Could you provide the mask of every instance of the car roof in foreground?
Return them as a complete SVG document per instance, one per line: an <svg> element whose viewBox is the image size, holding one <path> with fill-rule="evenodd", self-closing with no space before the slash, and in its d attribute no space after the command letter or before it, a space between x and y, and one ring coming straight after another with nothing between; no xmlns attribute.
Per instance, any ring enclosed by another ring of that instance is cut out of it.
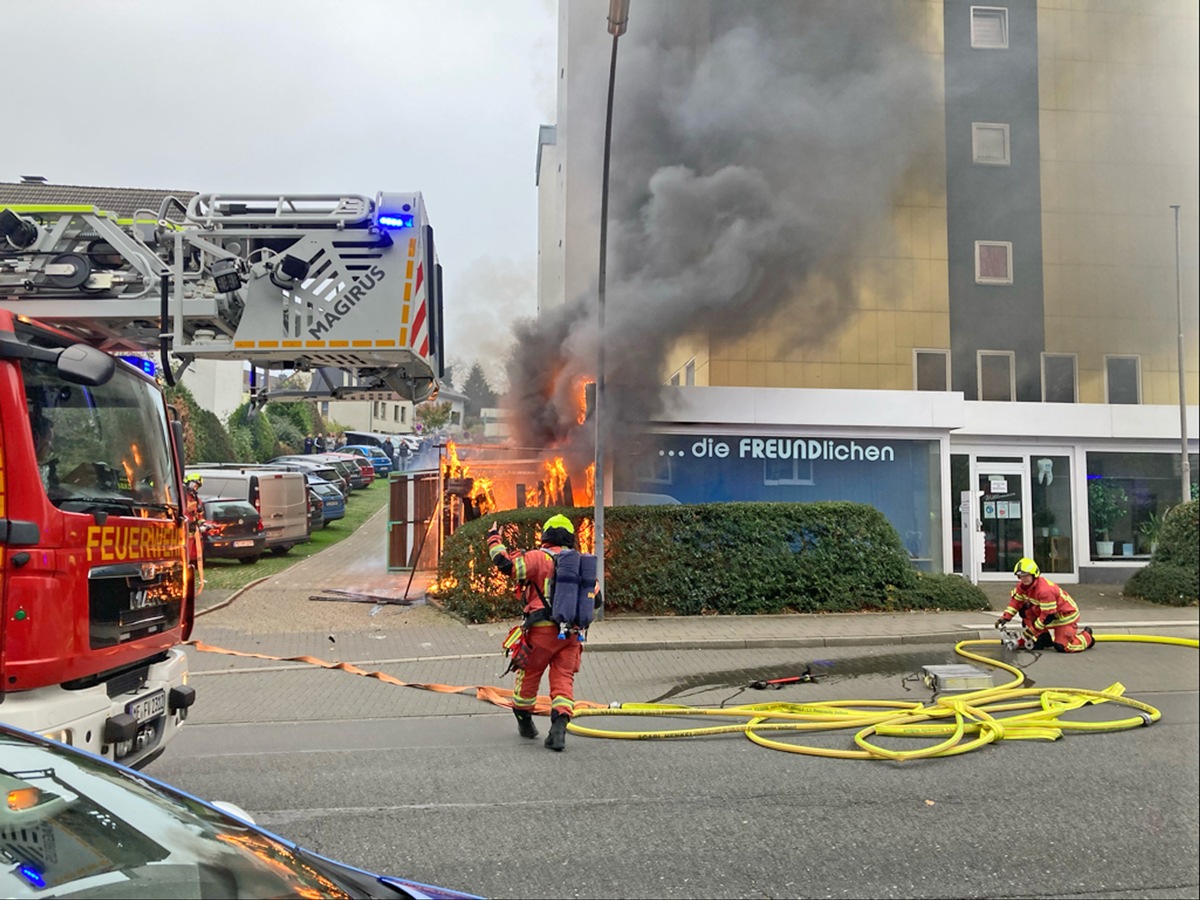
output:
<svg viewBox="0 0 1200 900"><path fill-rule="evenodd" d="M176 787L76 748L0 723L0 782L10 794L9 804L0 822L7 829L37 831L45 842L56 838L60 847L85 851L89 864L80 872L78 852L51 854L23 853L24 843L7 843L16 864L0 868L0 897L67 896L112 897L179 895L180 887L213 889L215 896L232 896L231 884L245 889L241 896L391 896L384 887L397 888L417 898L470 898L474 895L363 870L318 854ZM13 805L13 791L22 798L19 807Z"/></svg>

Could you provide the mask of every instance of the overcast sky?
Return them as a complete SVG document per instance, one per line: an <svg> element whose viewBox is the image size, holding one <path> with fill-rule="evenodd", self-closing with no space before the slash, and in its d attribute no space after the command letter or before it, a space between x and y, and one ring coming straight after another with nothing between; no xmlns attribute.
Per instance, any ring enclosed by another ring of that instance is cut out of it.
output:
<svg viewBox="0 0 1200 900"><path fill-rule="evenodd" d="M539 124L553 124L556 59L555 0L6 0L1 0L0 25L8 77L3 99L0 182L38 174L55 183L233 192L347 192L372 196L379 190L422 191L435 232L446 286L447 357L485 363L490 378L501 378L514 316L533 316L536 310L536 150Z"/></svg>

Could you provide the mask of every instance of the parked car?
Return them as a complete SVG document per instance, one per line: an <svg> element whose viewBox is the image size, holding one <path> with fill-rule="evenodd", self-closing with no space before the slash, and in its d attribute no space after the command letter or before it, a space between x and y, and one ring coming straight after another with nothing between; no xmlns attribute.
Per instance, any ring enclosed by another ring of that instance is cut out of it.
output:
<svg viewBox="0 0 1200 900"><path fill-rule="evenodd" d="M201 526L204 559L237 559L244 564L251 564L257 561L266 549L267 537L260 513L252 504L245 500L227 496L203 500L203 522Z"/></svg>
<svg viewBox="0 0 1200 900"><path fill-rule="evenodd" d="M371 872L333 860L256 826L246 812L230 804L215 805L156 779L81 750L0 723L0 785L8 799L0 808L4 863L0 870L0 896L13 898L56 897L353 897L470 898L474 895Z"/></svg>
<svg viewBox="0 0 1200 900"><path fill-rule="evenodd" d="M345 512L345 500L344 495L336 485L314 475L309 475L309 488L319 496L323 503L323 514L325 523L344 518Z"/></svg>
<svg viewBox="0 0 1200 900"><path fill-rule="evenodd" d="M308 494L309 498L309 519L308 523L310 532L323 528L325 524L324 511L324 503L320 495L310 485Z"/></svg>
<svg viewBox="0 0 1200 900"><path fill-rule="evenodd" d="M315 460L311 456L279 457L271 461L267 465L293 471L303 472L307 475L315 475L324 480L334 484L346 496L351 490L348 471L345 475L327 462Z"/></svg>
<svg viewBox="0 0 1200 900"><path fill-rule="evenodd" d="M382 448L372 445L348 445L340 449L344 452L364 457L371 463L379 477L385 477L392 471L393 461Z"/></svg>
<svg viewBox="0 0 1200 900"><path fill-rule="evenodd" d="M368 459L362 456L340 450L326 455L333 456L349 462L355 465L359 468L365 487L371 486L376 476L376 472L374 467Z"/></svg>
<svg viewBox="0 0 1200 900"><path fill-rule="evenodd" d="M206 499L221 497L234 497L250 502L261 514L266 532L268 549L278 555L287 554L295 545L309 541L307 522L308 513L307 492L304 476L299 473L264 467L198 463L188 469L188 474L201 476L200 496Z"/></svg>
<svg viewBox="0 0 1200 900"><path fill-rule="evenodd" d="M309 454L308 455L288 456L278 458L284 461L305 461L316 462L322 465L333 468L337 471L347 485L347 497L352 492L366 487L361 468L354 461L354 456L331 453Z"/></svg>

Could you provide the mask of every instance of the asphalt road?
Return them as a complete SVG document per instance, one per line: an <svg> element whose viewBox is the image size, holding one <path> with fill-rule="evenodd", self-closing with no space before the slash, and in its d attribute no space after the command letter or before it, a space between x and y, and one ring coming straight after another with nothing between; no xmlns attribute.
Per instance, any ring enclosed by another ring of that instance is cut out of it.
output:
<svg viewBox="0 0 1200 900"><path fill-rule="evenodd" d="M1021 654L1027 678L1039 685L1100 689L1120 680L1131 696L1162 709L1164 719L1151 727L1110 734L1071 734L1058 742L1008 741L957 757L904 762L828 759L764 749L737 735L655 741L607 740L571 735L562 755L517 737L511 715L467 696L433 695L335 671L266 666L194 679L207 702L148 773L202 796L236 802L271 830L350 863L495 897L1194 897L1198 896L1198 656L1194 649L1123 643L1078 656ZM591 700L656 700L697 705L842 699L927 701L931 694L916 677L921 665L957 662L950 649L893 647L823 649L818 660L797 649L604 653L587 657L577 693ZM496 657L399 663L380 668L407 681L498 684ZM750 680L794 672L811 663L819 681L769 692L744 690ZM604 727L663 728L661 720L580 719ZM854 748L847 732L803 740L841 749ZM1129 714L1103 705L1079 712L1082 717L1122 718ZM349 684L358 702L345 702Z"/></svg>

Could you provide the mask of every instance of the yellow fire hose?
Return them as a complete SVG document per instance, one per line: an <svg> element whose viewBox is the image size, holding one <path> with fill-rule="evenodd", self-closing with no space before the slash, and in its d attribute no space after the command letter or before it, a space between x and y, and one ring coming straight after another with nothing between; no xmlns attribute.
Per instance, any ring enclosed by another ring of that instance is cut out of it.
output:
<svg viewBox="0 0 1200 900"><path fill-rule="evenodd" d="M1110 732L1148 725L1162 718L1157 708L1124 696L1125 687L1118 682L1101 691L1073 688L1021 688L1025 677L1017 667L964 650L967 646L1000 644L998 639L960 641L955 647L956 654L1011 673L1014 679L1003 685L937 699L931 703L892 701L832 701L797 704L778 702L711 708L649 703L627 703L615 708L577 708L568 731L597 738L645 740L741 733L761 746L780 751L833 758L906 760L957 755L1000 740L1056 740L1066 732ZM746 720L740 723L692 728L650 731L609 730L585 726L577 720L597 716L651 716L668 717L703 716ZM834 749L773 739L763 735L767 732L835 732L856 728L853 739L858 749ZM1134 715L1102 721L1064 720L1064 715L1083 706L1112 703L1132 709ZM1096 635L1095 641L1155 643L1200 648L1200 640L1146 635ZM878 745L870 737L941 740L918 749L896 750Z"/></svg>

